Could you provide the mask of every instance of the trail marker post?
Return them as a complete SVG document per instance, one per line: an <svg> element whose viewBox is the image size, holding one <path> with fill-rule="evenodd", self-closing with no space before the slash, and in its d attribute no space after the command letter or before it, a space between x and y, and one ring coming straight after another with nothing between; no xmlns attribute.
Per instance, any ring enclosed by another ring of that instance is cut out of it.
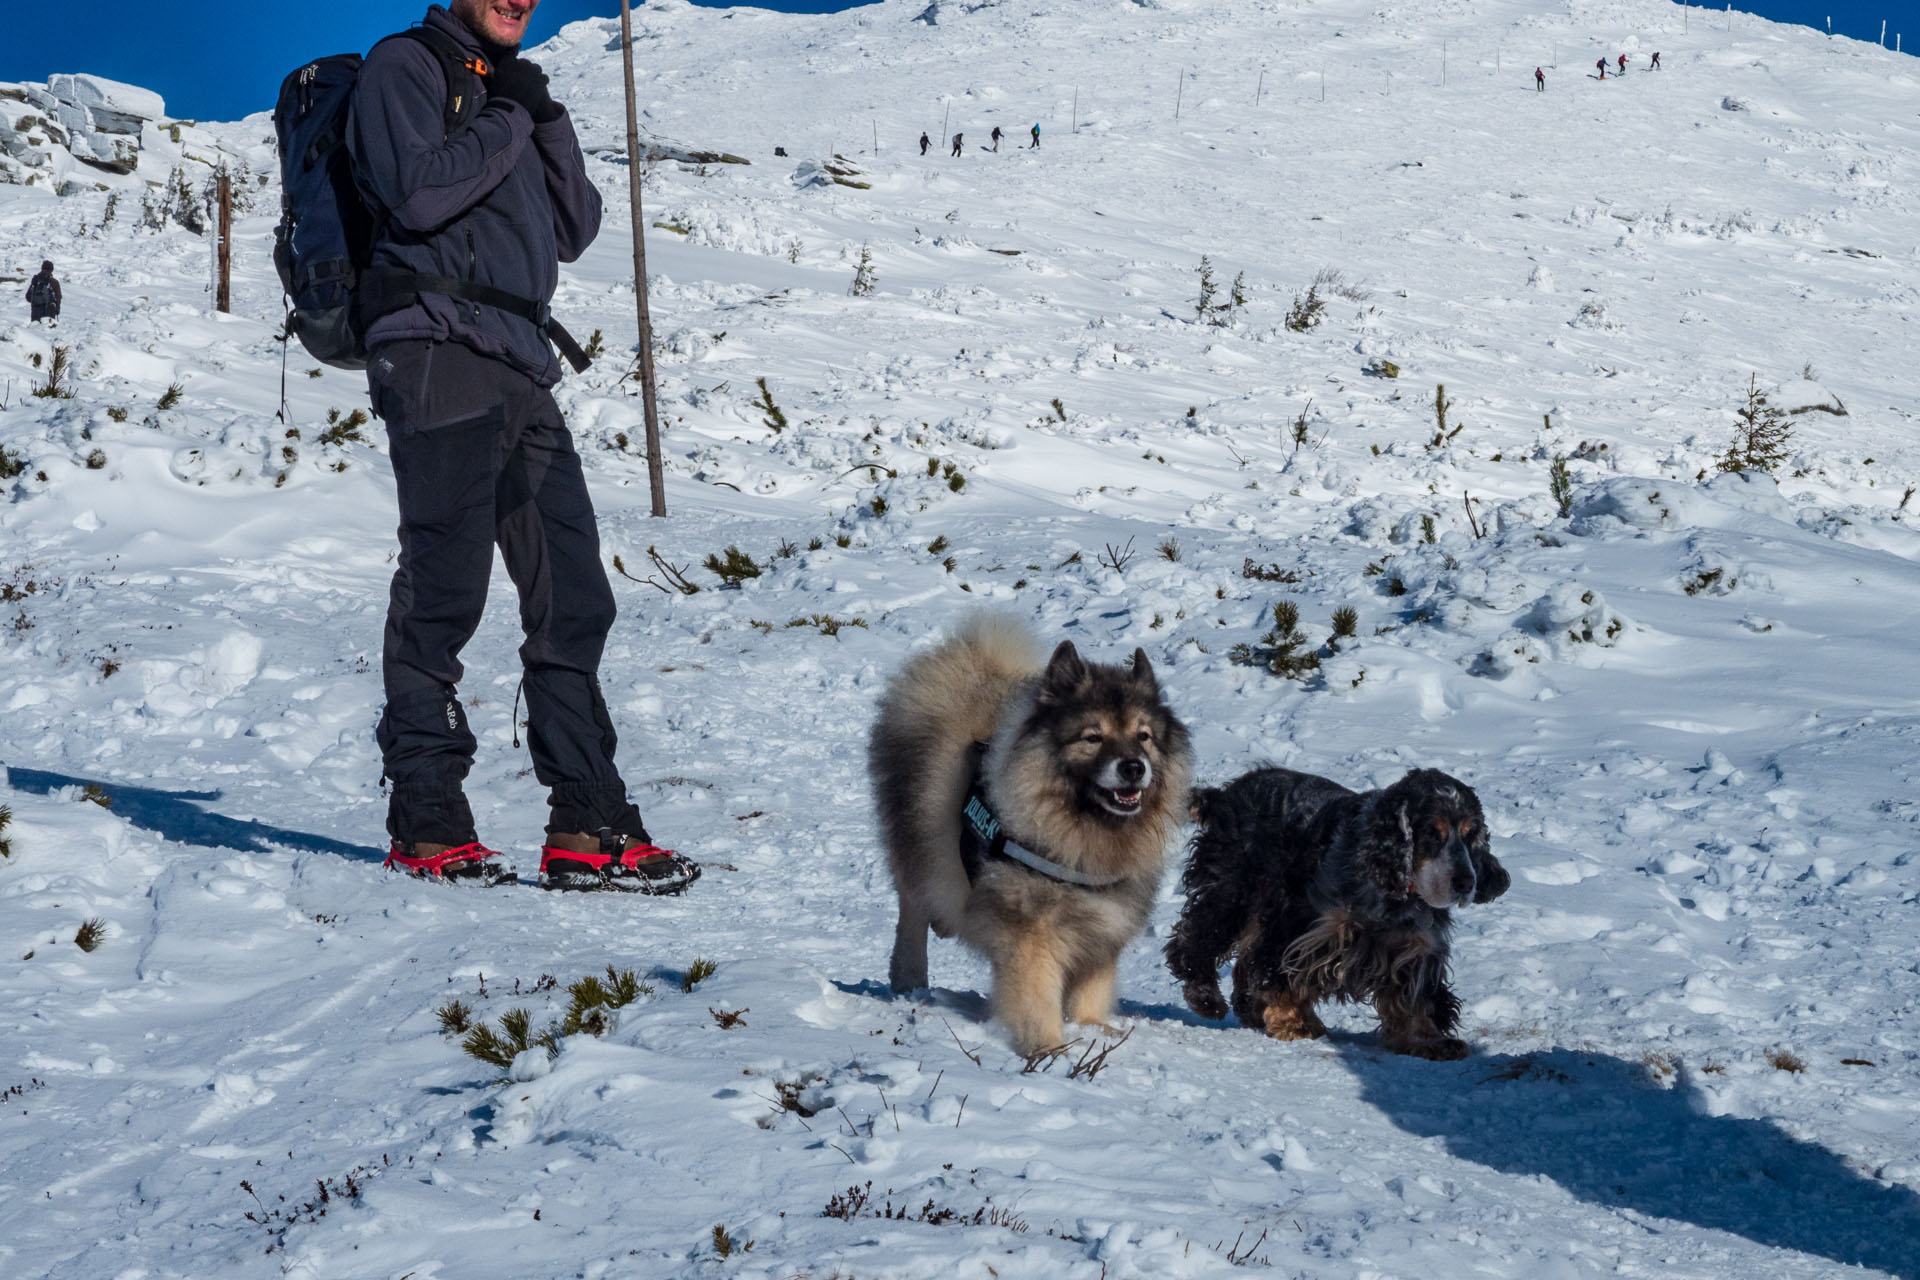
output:
<svg viewBox="0 0 1920 1280"><path fill-rule="evenodd" d="M1180 71L1176 89L1176 105L1175 120L1180 118L1184 84L1185 71L1183 66Z"/></svg>
<svg viewBox="0 0 1920 1280"><path fill-rule="evenodd" d="M646 449L651 499L651 516L662 519L667 516L653 358L653 338L649 306L642 209L642 162L637 117L630 10L630 0L621 0L621 39L623 58L634 275L638 328L638 350L645 422Z"/></svg>
<svg viewBox="0 0 1920 1280"><path fill-rule="evenodd" d="M224 165L217 175L216 273L215 304L217 312L231 313L231 303L232 189L230 176Z"/></svg>

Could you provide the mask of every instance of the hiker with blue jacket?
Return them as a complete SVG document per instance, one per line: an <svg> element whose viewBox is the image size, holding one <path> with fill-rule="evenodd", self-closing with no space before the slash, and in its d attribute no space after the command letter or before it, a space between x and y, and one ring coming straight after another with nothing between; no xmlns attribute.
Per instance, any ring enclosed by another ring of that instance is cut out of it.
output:
<svg viewBox="0 0 1920 1280"><path fill-rule="evenodd" d="M400 553L384 632L383 669L386 705L376 733L391 791L389 866L425 876L493 883L511 873L479 838L463 786L478 745L455 690L464 671L458 655L481 621L496 543L519 596L529 750L550 805L540 871L546 886L678 893L700 875L695 863L653 845L615 764L616 736L596 673L616 613L580 460L551 390L561 373L542 321L557 284L559 263L576 261L599 232L602 209L567 112L551 95L545 73L518 50L539 0L451 0L426 11L427 34L452 38L467 60L445 64L426 40L386 39L369 53L353 91L348 140L357 185L378 227L361 285L370 397L388 435L400 516ZM434 291L435 277L448 289L498 293L502 306ZM466 80L473 102L461 104L449 77Z"/></svg>

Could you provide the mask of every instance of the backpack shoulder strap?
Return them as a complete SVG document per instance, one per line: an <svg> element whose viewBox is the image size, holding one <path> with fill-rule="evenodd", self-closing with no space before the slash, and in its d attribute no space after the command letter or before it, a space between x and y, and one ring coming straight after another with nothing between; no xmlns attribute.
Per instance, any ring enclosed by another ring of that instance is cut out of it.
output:
<svg viewBox="0 0 1920 1280"><path fill-rule="evenodd" d="M435 57L441 68L447 89L443 118L443 132L449 136L474 114L480 80L491 72L491 66L481 57L470 53L453 38L434 28L422 25L408 28L385 39L409 39L426 47Z"/></svg>

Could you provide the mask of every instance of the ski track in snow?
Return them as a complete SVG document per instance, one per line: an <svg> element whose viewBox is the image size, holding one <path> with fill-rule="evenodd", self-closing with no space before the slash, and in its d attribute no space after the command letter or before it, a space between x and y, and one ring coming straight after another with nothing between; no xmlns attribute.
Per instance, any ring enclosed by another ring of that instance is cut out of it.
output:
<svg viewBox="0 0 1920 1280"><path fill-rule="evenodd" d="M814 18L653 1L635 13L644 125L668 139L750 156L752 166L655 164L646 182L650 248L672 520L647 518L624 195L617 22L574 23L537 54L573 112L610 210L602 238L565 276L554 310L608 353L558 390L586 461L623 610L603 669L629 779L653 832L710 868L683 901L450 891L386 876L373 722L394 517L382 437L325 445L326 413L364 405L364 381L292 354L281 424L271 189L239 223L234 316L209 314L204 240L101 223L105 197L0 189L1 269L55 258L67 293L62 328L0 327L0 444L26 464L0 510L0 801L13 809L0 903L0 1274L11 1276L1163 1277L1660 1276L1920 1276L1920 966L1914 952L1920 596L1912 362L1920 256L1912 60L1739 15L1730 33L1643 0L1552 10L1511 0L1434 0L1409 6L900 1ZM976 607L1005 607L1105 658L1148 648L1213 780L1268 760L1371 786L1431 764L1478 788L1514 889L1461 917L1455 968L1473 1057L1442 1065L1384 1054L1369 1010L1327 1009L1328 1039L1287 1044L1190 1015L1158 955L1179 908L1172 886L1120 970L1122 1044L1094 1080L1022 1068L985 1014L985 964L936 942L931 993L895 1000L884 989L892 910L861 761L875 694L904 655ZM470 785L484 836L533 872L544 800L511 736L517 620L501 573L462 686L482 748ZM609 966L635 969L653 993L503 1079L438 1031L442 1002L558 1019L568 983ZM1752 373L1802 414L1779 480L1713 475ZM1342 604L1361 620L1306 686L1228 660L1285 597L1317 643ZM1323 267L1365 290L1302 333L1282 319ZM1250 299L1229 327L1194 322L1200 255ZM201 133L270 172L259 115ZM732 543L767 567L736 591L697 566ZM56 343L70 347L75 399L31 398ZM651 546L704 587L691 597L649 589ZM967 155L913 154L949 106ZM1601 87L1581 70L1625 48L1637 68ZM1546 491L1556 453L1576 483L1570 518ZM1430 448L1438 383L1461 433ZM879 272L872 296L847 296L863 244ZM835 153L865 190L815 181ZM92 954L72 942L86 918L109 929ZM768 429L759 378L790 424Z"/></svg>

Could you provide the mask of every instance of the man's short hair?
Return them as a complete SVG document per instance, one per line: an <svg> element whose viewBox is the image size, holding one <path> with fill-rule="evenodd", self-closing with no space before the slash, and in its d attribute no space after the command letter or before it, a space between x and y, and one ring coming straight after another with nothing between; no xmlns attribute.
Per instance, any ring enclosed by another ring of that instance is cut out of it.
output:
<svg viewBox="0 0 1920 1280"><path fill-rule="evenodd" d="M54 269L54 264L49 260L43 260L41 267L42 272L51 273Z"/></svg>

